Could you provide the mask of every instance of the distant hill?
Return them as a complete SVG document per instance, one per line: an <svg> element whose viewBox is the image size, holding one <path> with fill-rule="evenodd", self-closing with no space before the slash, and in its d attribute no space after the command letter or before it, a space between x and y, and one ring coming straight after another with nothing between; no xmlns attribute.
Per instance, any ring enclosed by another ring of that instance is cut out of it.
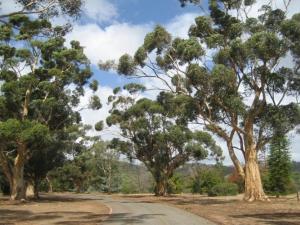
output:
<svg viewBox="0 0 300 225"><path fill-rule="evenodd" d="M292 167L294 172L299 172L300 174L300 162L297 162L293 161L293 166Z"/></svg>

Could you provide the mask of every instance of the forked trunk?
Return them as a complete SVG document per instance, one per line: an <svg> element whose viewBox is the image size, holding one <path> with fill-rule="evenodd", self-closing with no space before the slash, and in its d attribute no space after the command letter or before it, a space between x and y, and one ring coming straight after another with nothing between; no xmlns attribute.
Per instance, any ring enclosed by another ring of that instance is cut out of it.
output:
<svg viewBox="0 0 300 225"><path fill-rule="evenodd" d="M248 150L246 159L245 168L245 191L244 200L251 202L256 200L263 201L269 200L265 193L264 192L260 174L259 166L257 160L257 155L256 150L257 149L253 148Z"/></svg>

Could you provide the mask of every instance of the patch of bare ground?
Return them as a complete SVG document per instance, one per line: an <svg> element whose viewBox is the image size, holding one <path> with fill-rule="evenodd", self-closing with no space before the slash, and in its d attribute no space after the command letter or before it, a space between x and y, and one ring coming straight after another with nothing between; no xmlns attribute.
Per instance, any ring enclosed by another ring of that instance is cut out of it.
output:
<svg viewBox="0 0 300 225"><path fill-rule="evenodd" d="M168 204L175 206L193 213L221 225L300 225L300 203L296 200L295 196L280 197L279 199L271 197L271 202L259 202L247 203L242 200L243 195L224 197L210 197L204 196L183 194L185 195L177 195L170 197L159 197L159 198L149 195L141 195L115 196L118 197L136 199L137 201L150 202L156 202Z"/></svg>
<svg viewBox="0 0 300 225"><path fill-rule="evenodd" d="M42 196L41 200L33 200L25 203L8 201L8 198L2 197L0 199L0 225L68 225L79 224L92 225L101 224L101 222L107 218L109 210L108 208L97 201L88 199L74 195L58 194L47 195Z"/></svg>

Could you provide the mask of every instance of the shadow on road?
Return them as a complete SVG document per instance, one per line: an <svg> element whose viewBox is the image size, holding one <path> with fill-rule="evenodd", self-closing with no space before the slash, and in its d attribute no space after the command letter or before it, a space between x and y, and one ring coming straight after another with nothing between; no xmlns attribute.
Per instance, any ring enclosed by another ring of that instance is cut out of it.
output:
<svg viewBox="0 0 300 225"><path fill-rule="evenodd" d="M106 218L105 223L107 224L111 223L124 224L143 224L145 220L152 219L156 217L157 216L162 216L166 214L144 214L134 215L130 213L116 213L111 215L110 216L107 220Z"/></svg>

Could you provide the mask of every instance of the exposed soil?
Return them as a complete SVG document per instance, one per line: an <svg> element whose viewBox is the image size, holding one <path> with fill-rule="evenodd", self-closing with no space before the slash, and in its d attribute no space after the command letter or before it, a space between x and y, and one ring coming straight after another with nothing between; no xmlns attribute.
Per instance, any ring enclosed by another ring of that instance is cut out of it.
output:
<svg viewBox="0 0 300 225"><path fill-rule="evenodd" d="M0 197L0 225L14 225L12 224L21 225L68 225L79 224L92 225L101 224L101 222L107 218L109 210L107 207L95 200L86 199L83 197L77 197L76 195L62 194L54 194L52 195L43 195L41 199L37 201L33 200L25 203L13 202L4 197Z"/></svg>
<svg viewBox="0 0 300 225"><path fill-rule="evenodd" d="M195 195L178 195L171 197L163 197L159 198L148 195L132 195L128 196L115 196L117 197L134 199L138 201L149 202L158 202L172 205L188 211L221 225L300 225L300 202L298 202L294 196L283 197L278 199L274 198L271 198L271 202L260 202L248 203L243 201L241 195L237 196L223 197L211 197Z"/></svg>
<svg viewBox="0 0 300 225"><path fill-rule="evenodd" d="M222 197L211 197L196 195L186 195L178 195L170 197L164 197L158 198L151 195L114 195L114 198L130 198L131 200L145 202L157 202L172 205L196 214L218 224L225 225L300 225L300 204L294 196L283 197L278 199L272 197L270 202L263 202L247 203L242 200L242 196ZM32 201L24 203L8 201L8 198L0 197L0 225L10 225L14 224L21 225L40 225L47 224L66 225L77 224L94 225L99 224L108 217L109 209L97 200L91 200L88 195L77 195L65 194L45 195L38 201Z"/></svg>

